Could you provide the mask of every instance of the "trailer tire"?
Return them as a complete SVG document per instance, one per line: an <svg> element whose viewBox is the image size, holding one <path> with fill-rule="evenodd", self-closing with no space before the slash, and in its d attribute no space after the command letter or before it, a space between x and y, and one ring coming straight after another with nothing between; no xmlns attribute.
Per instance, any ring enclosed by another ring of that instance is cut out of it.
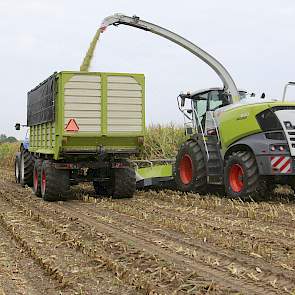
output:
<svg viewBox="0 0 295 295"><path fill-rule="evenodd" d="M42 164L41 173L41 192L42 198L46 201L52 201L50 202L62 200L69 194L70 190L70 179L68 170L61 170L55 169L52 162L48 160L44 160Z"/></svg>
<svg viewBox="0 0 295 295"><path fill-rule="evenodd" d="M112 187L113 191L112 194L113 198L117 199L126 198L132 198L136 190L136 180L135 171L133 168L129 167L125 167L123 168L119 168L113 169L112 174Z"/></svg>
<svg viewBox="0 0 295 295"><path fill-rule="evenodd" d="M180 148L177 155L176 160L175 179L177 186L179 190L187 192L191 191L194 192L205 192L207 183L206 176L206 169L204 156L202 151L198 143L194 141L186 141Z"/></svg>
<svg viewBox="0 0 295 295"><path fill-rule="evenodd" d="M34 160L35 160L33 156L28 150L24 149L22 149L20 157L20 182L22 186L29 185L27 186L32 186L33 184L33 178Z"/></svg>
<svg viewBox="0 0 295 295"><path fill-rule="evenodd" d="M16 183L20 183L20 169L21 153L19 152L16 153L14 168L16 169L14 169L15 175L15 179Z"/></svg>
<svg viewBox="0 0 295 295"><path fill-rule="evenodd" d="M262 192L265 192L267 182L260 177L258 168L255 157L253 153L249 151L240 151L234 153L230 155L226 161L224 171L224 182L226 194L231 197L236 198L247 199L250 197L255 197L261 195Z"/></svg>
<svg viewBox="0 0 295 295"><path fill-rule="evenodd" d="M42 159L35 159L33 174L33 191L36 196L41 197L42 197L41 192L41 173L42 163Z"/></svg>

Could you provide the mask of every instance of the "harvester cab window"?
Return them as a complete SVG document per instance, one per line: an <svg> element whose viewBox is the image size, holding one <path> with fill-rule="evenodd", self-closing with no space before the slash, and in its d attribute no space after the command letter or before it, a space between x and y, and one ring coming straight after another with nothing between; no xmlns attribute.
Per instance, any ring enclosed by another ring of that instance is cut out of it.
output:
<svg viewBox="0 0 295 295"><path fill-rule="evenodd" d="M203 128L204 128L205 124L206 115L208 100L208 92L201 94L199 94L193 97L194 103L194 107L197 113L198 119L196 121L201 123ZM198 123L198 129L200 132L200 127Z"/></svg>
<svg viewBox="0 0 295 295"><path fill-rule="evenodd" d="M209 91L199 94L195 95L193 98L194 102L194 106L198 115L199 120L195 120L198 122L199 121L204 131L204 127L205 129L206 115L207 111L214 111L219 108L225 106L229 104L227 97L228 96L223 93L223 91L217 90L209 90ZM201 131L199 125L198 127L199 131Z"/></svg>
<svg viewBox="0 0 295 295"><path fill-rule="evenodd" d="M217 90L215 91L210 91L209 94L209 98L208 111L213 111L225 105L227 103L223 100L225 100L225 98L221 91L217 91Z"/></svg>

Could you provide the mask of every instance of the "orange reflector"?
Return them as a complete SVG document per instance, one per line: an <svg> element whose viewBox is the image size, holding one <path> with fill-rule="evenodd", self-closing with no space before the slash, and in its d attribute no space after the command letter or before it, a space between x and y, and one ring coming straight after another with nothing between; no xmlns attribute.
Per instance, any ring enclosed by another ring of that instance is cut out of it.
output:
<svg viewBox="0 0 295 295"><path fill-rule="evenodd" d="M79 127L75 120L75 118L74 120L73 118L69 120L65 128L66 131L69 132L75 132L79 131Z"/></svg>

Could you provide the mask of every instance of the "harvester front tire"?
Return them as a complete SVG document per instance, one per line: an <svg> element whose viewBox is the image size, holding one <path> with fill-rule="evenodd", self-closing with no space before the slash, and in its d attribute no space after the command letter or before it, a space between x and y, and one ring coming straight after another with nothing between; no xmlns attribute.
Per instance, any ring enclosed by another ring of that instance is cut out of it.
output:
<svg viewBox="0 0 295 295"><path fill-rule="evenodd" d="M15 173L15 179L16 183L20 183L20 179L21 175L20 171L21 167L20 168L21 160L21 153L19 152L16 153L14 169Z"/></svg>
<svg viewBox="0 0 295 295"><path fill-rule="evenodd" d="M28 150L24 149L21 151L20 164L20 182L24 187L25 185L32 186L33 184L33 176L34 162L34 158L30 152Z"/></svg>
<svg viewBox="0 0 295 295"><path fill-rule="evenodd" d="M50 202L62 200L69 194L70 190L70 185L69 170L59 170L54 167L51 161L46 160L42 162L41 175L41 192L42 198L46 201L52 201Z"/></svg>
<svg viewBox="0 0 295 295"><path fill-rule="evenodd" d="M226 161L224 171L224 182L226 194L231 197L234 198L248 199L250 197L255 197L260 195L265 188L266 182L260 177L258 168L255 157L252 152L246 151L240 151L234 153L230 155Z"/></svg>
<svg viewBox="0 0 295 295"><path fill-rule="evenodd" d="M113 190L112 194L113 198L117 199L126 198L132 198L136 190L136 180L135 171L133 168L129 167L125 167L123 168L119 168L113 169L112 174L113 172L112 179L112 186Z"/></svg>
<svg viewBox="0 0 295 295"><path fill-rule="evenodd" d="M175 181L178 189L185 192L199 192L203 193L206 189L207 179L206 169L204 156L202 151L198 143L193 141L187 141L181 146L179 150L176 158Z"/></svg>

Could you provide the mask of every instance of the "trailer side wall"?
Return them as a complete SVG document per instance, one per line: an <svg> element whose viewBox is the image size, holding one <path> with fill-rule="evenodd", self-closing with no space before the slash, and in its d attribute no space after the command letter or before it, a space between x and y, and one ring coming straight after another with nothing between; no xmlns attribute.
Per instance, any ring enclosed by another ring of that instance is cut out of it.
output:
<svg viewBox="0 0 295 295"><path fill-rule="evenodd" d="M107 152L125 151L129 152L137 150L140 145L141 140L139 138L143 137L145 132L145 106L144 75L139 74L117 73L81 72L62 72L56 75L55 112L54 121L34 125L30 127L30 151L38 153L51 154L56 160L67 154L74 153L78 153L96 152L102 149ZM68 131L66 127L73 120L78 125L78 130L74 131Z"/></svg>

